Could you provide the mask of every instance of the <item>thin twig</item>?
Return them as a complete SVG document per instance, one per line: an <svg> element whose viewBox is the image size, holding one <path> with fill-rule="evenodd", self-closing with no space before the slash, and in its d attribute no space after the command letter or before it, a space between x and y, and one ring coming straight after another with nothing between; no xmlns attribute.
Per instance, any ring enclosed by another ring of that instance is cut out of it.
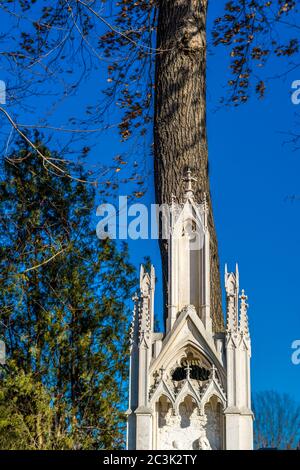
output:
<svg viewBox="0 0 300 470"><path fill-rule="evenodd" d="M42 266L47 264L56 257L67 249L68 248L64 248L62 249L56 253L51 257L37 265L35 265L21 272L21 274L24 274L35 269L37 269Z"/></svg>
<svg viewBox="0 0 300 470"><path fill-rule="evenodd" d="M95 182L93 181L84 180L71 175L51 161L51 158L46 157L32 141L18 128L18 126L7 111L2 107L0 107L0 112L2 112L6 117L10 123L18 133L35 151L41 158L43 162L43 163L45 167L45 162L46 163L53 168L59 172L64 176L74 180L82 183L86 183L95 184Z"/></svg>

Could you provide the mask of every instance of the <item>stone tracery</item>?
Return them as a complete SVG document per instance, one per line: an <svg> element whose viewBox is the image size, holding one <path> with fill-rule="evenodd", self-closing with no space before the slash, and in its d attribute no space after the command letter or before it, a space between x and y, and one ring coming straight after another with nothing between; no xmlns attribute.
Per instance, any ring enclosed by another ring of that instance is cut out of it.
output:
<svg viewBox="0 0 300 470"><path fill-rule="evenodd" d="M215 368L211 367L208 369L209 373L206 380L197 380L191 373L193 367L208 366L209 364L206 358L202 357L200 353L191 352L189 348L182 357L172 366L167 371L163 370L159 377L156 373L155 377L152 395L150 401L156 405L158 427L157 448L163 450L175 448L188 449L198 449L209 450L212 448L219 449L222 441L222 433L221 421L216 415L216 407L221 404L221 400L212 394L217 380ZM174 373L179 366L186 370L186 375L180 380L173 380ZM211 384L212 389L208 403L205 394ZM159 395L159 390L164 390L163 394ZM173 393L166 394L166 389ZM225 398L222 405L225 406ZM221 408L217 408L218 413Z"/></svg>

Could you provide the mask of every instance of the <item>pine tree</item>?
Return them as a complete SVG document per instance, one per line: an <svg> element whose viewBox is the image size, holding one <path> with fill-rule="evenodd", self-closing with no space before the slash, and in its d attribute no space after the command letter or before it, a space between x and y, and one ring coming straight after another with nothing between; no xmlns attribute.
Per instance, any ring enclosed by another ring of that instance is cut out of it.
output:
<svg viewBox="0 0 300 470"><path fill-rule="evenodd" d="M91 225L91 215L94 208L95 189L91 186L78 181L84 179L82 167L78 164L68 168L68 175L72 170L73 178L57 174L28 147L23 145L4 162L0 196L1 226L0 295L1 307L0 320L7 347L8 362L12 361L21 373L29 374L50 393L55 441L51 442L54 448L113 448L122 446L123 438L121 406L124 394L127 371L127 337L128 315L126 299L130 298L131 290L135 282L132 267L129 263L126 246L119 248L110 239L98 240L94 229ZM35 143L54 163L59 157L58 153L49 151L37 139Z"/></svg>

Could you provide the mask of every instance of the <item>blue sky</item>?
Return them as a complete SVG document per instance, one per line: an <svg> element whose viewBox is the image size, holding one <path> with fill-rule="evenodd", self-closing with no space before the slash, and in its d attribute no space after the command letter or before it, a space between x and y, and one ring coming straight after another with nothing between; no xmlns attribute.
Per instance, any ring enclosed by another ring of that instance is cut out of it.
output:
<svg viewBox="0 0 300 470"><path fill-rule="evenodd" d="M252 372L254 390L275 389L293 394L295 398L299 395L300 377L300 368L291 363L291 342L300 336L299 261L300 226L299 222L300 200L293 202L290 197L294 195L299 196L299 172L300 168L299 155L282 143L287 138L280 133L292 129L295 109L290 100L290 80L285 83L274 82L265 100L259 103L254 101L238 109L222 110L215 114L210 114L208 120L211 180L212 191L219 245L221 267L227 261L232 268L237 260L240 267L241 284L248 294L250 307L249 312L253 349Z"/></svg>
<svg viewBox="0 0 300 470"><path fill-rule="evenodd" d="M272 389L290 393L296 400L300 390L300 367L291 363L291 342L300 337L299 265L300 259L300 191L299 182L300 156L293 146L284 143L291 138L285 133L294 132L297 108L291 101L291 83L300 78L300 70L292 72L282 79L268 81L268 90L264 100L253 99L247 104L237 108L222 108L217 112L213 113L213 92L221 92L224 81L222 70L227 68L222 49L214 51L214 56L209 56L208 69L208 129L211 184L215 219L219 243L220 261L222 272L226 261L233 270L235 261L239 262L241 287L245 289L249 299L249 313L252 341L252 373L253 391ZM267 76L273 76L283 72L288 63L270 62Z"/></svg>
<svg viewBox="0 0 300 470"><path fill-rule="evenodd" d="M300 78L300 70L287 75L285 80L271 80L265 100L259 101L254 98L247 104L237 108L222 107L216 110L226 80L224 76L228 66L223 49L211 50L208 59L208 127L210 174L211 188L219 246L222 286L225 261L231 270L239 262L241 287L248 293L250 307L249 313L252 341L252 378L254 391L273 389L291 394L296 400L299 395L300 383L300 367L291 363L291 343L296 339L300 339L300 274L300 186L299 182L300 166L299 152L294 150L293 146L283 144L289 137L283 133L295 130L295 114L300 108L291 103L291 83ZM80 113L87 101L91 101L106 80L106 63L89 77L72 101L60 103L52 115L53 124L62 125L73 110ZM161 277L158 244L154 241L129 241L131 259L138 267L144 256L150 256L157 272L156 314L161 318ZM110 162L112 157L122 150L117 132L110 131L97 137L91 155L91 163ZM39 110L46 113L55 98L50 96L39 100L31 99L32 110L18 110L18 120L29 123L35 122ZM146 165L149 175L148 190L145 197L138 202L154 203L152 160L149 156ZM284 61L270 64L268 72L274 76L287 65ZM52 141L59 146L63 143L64 136L58 133ZM16 116L17 110L7 102L6 109ZM7 79L4 65L0 69L0 79ZM213 6L210 13L214 17L217 6ZM7 126L1 116L2 130ZM119 194L126 194L123 187ZM97 204L102 201L98 195Z"/></svg>

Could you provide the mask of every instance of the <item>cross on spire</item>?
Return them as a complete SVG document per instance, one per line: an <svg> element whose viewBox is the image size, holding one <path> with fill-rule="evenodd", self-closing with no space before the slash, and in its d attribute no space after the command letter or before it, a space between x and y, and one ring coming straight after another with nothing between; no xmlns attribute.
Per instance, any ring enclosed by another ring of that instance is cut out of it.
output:
<svg viewBox="0 0 300 470"><path fill-rule="evenodd" d="M210 378L215 379L216 375L216 372L217 370L214 364L213 364L211 368L212 376L212 377Z"/></svg>
<svg viewBox="0 0 300 470"><path fill-rule="evenodd" d="M190 374L192 369L189 363L188 362L185 368L186 373L187 371L187 377L186 377L188 381L190 378Z"/></svg>
<svg viewBox="0 0 300 470"><path fill-rule="evenodd" d="M193 177L192 178L192 173L190 168L188 168L186 174L185 178L182 180L186 183L185 186L185 197L186 199L193 196L194 192L192 183L197 181L197 179Z"/></svg>
<svg viewBox="0 0 300 470"><path fill-rule="evenodd" d="M159 369L160 371L161 379L165 378L164 377L164 374L165 370L163 366Z"/></svg>
<svg viewBox="0 0 300 470"><path fill-rule="evenodd" d="M240 299L245 302L245 300L246 302L248 298L245 294L245 292L243 288L240 296Z"/></svg>

